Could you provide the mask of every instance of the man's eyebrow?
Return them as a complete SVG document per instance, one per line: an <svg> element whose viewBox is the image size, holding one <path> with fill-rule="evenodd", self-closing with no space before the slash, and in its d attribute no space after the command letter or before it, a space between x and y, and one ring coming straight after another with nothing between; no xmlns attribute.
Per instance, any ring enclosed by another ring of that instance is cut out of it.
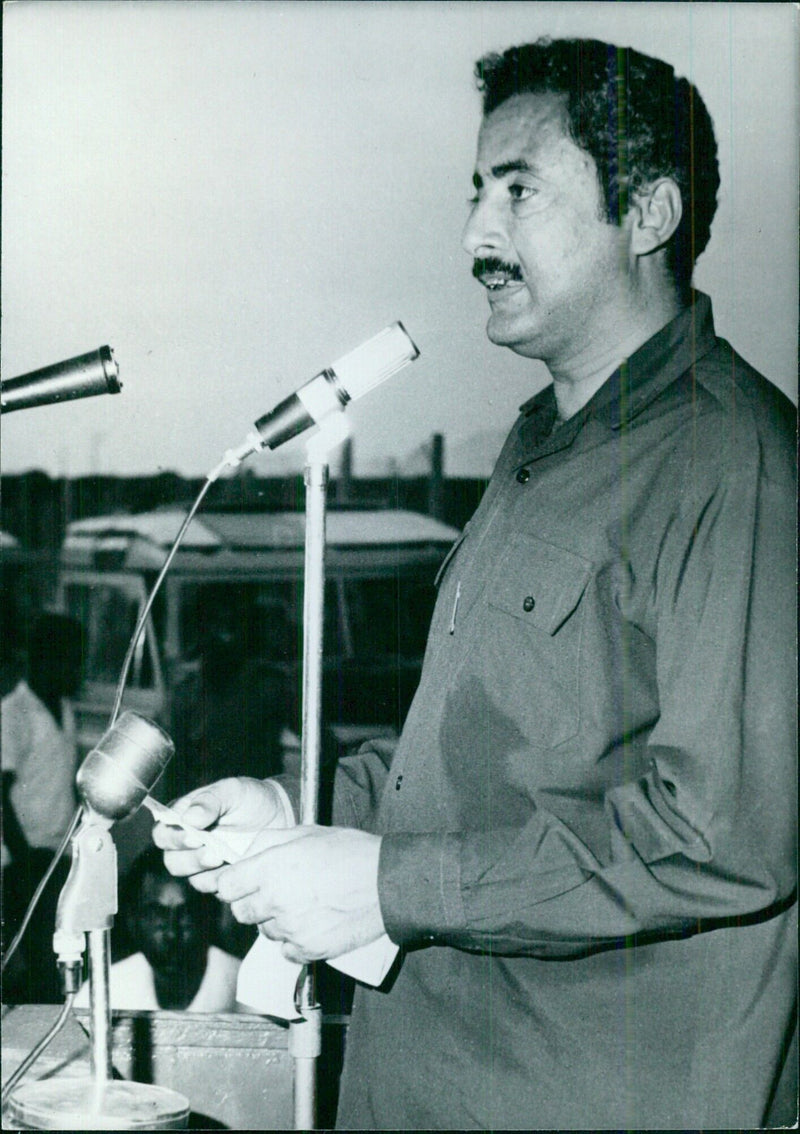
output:
<svg viewBox="0 0 800 1134"><path fill-rule="evenodd" d="M517 159L493 166L491 169L492 176L497 179L514 172L532 172L532 168L526 160L522 159Z"/></svg>
<svg viewBox="0 0 800 1134"><path fill-rule="evenodd" d="M499 179L510 173L519 172L535 172L532 166L524 159L515 159L493 166L490 170L491 174L494 179ZM483 185L483 178L479 173L475 172L472 179L474 187L479 190Z"/></svg>

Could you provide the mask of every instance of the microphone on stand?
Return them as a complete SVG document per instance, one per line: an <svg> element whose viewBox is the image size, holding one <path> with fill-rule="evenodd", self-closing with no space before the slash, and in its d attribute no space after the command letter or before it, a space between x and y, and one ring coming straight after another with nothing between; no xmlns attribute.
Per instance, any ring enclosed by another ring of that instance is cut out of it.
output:
<svg viewBox="0 0 800 1134"><path fill-rule="evenodd" d="M274 449L323 420L329 413L344 409L348 403L361 397L418 357L419 351L400 322L396 322L315 376L255 423L263 447Z"/></svg>
<svg viewBox="0 0 800 1134"><path fill-rule="evenodd" d="M352 401L359 399L419 356L419 351L400 322L396 322L313 377L257 421L254 429L236 449L229 450L220 466L208 476L213 479L226 465L237 464L246 457L265 448L274 449L323 421L336 411L340 412Z"/></svg>
<svg viewBox="0 0 800 1134"><path fill-rule="evenodd" d="M58 900L53 944L65 979L72 984L79 975L77 967L83 954L85 934L110 928L117 910L116 850L107 832L113 823L133 813L144 801L174 754L174 745L171 739L157 724L134 712L126 711L107 731L85 758L77 774L76 787L83 806L83 816L72 841L72 866Z"/></svg>
<svg viewBox="0 0 800 1134"><path fill-rule="evenodd" d="M344 410L349 403L361 397L419 357L419 351L400 322L396 322L313 377L257 421L253 430L234 448L227 450L219 464L207 474L207 482L214 482L225 469L237 467L245 458L266 448L274 449L316 425L334 420L333 415Z"/></svg>
<svg viewBox="0 0 800 1134"><path fill-rule="evenodd" d="M7 412L47 404L107 393L117 394L121 389L118 365L109 346L105 345L92 352L0 382L0 410Z"/></svg>
<svg viewBox="0 0 800 1134"><path fill-rule="evenodd" d="M88 940L89 958L91 1076L28 1081L8 1095L9 1117L23 1129L95 1130L186 1128L190 1109L189 1100L182 1094L162 1086L114 1079L109 978L110 960L109 932L117 909L117 855L109 830L113 823L133 813L145 801L175 751L172 740L157 724L130 710L122 714L83 761L75 782L83 805L83 817L72 840L73 861L70 873L59 897L53 946L56 953L67 999L80 987L83 954Z"/></svg>

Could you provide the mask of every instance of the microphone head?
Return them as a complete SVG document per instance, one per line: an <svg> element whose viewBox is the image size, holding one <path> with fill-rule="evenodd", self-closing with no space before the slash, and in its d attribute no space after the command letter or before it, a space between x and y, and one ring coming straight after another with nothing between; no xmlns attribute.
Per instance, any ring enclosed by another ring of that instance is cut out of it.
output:
<svg viewBox="0 0 800 1134"><path fill-rule="evenodd" d="M123 387L119 380L119 367L109 346L105 345L92 352L0 382L0 408L5 412L107 393L116 394Z"/></svg>
<svg viewBox="0 0 800 1134"><path fill-rule="evenodd" d="M419 356L419 351L400 322L396 322L322 371L255 423L258 435L254 446L249 439L243 450L245 454L266 446L273 449L322 421L331 413L340 412L348 403L361 397Z"/></svg>
<svg viewBox="0 0 800 1134"><path fill-rule="evenodd" d="M131 814L139 807L155 785L175 751L172 739L154 722L132 711L126 711L103 736L94 749L87 754L77 774L76 785L79 797L92 811L108 820L117 821Z"/></svg>
<svg viewBox="0 0 800 1134"><path fill-rule="evenodd" d="M333 364L330 369L334 371L349 400L356 400L384 381L419 356L419 351L400 322L396 322Z"/></svg>

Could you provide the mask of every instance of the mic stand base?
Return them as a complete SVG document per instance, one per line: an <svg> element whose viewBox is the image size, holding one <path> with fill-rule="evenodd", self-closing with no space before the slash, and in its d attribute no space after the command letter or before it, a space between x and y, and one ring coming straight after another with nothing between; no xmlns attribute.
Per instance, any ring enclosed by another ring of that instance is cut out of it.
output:
<svg viewBox="0 0 800 1134"><path fill-rule="evenodd" d="M178 1092L164 1087L121 1080L113 1080L103 1084L100 1092L95 1078L87 1076L80 1078L53 1078L25 1084L15 1090L9 1100L6 1122L13 1129L89 1131L186 1129L190 1108L188 1099Z"/></svg>

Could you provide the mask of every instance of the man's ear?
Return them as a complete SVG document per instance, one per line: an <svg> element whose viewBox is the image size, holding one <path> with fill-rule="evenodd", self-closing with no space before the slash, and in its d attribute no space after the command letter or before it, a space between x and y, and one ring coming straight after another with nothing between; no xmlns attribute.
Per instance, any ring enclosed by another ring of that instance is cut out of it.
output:
<svg viewBox="0 0 800 1134"><path fill-rule="evenodd" d="M636 255L648 255L663 247L674 233L679 225L683 211L681 190L673 179L664 177L652 183L644 189L634 194L629 212L629 219L631 226L631 250Z"/></svg>

